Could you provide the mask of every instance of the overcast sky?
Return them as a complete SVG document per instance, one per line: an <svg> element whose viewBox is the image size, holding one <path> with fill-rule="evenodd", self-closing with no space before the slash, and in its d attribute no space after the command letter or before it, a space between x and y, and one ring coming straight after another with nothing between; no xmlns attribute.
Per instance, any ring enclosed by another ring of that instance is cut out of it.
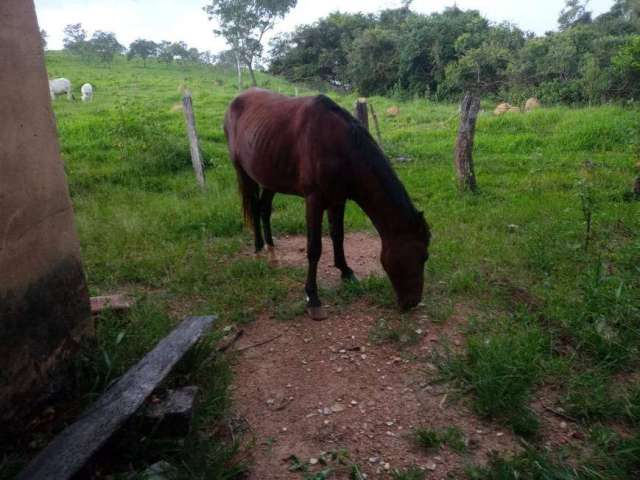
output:
<svg viewBox="0 0 640 480"><path fill-rule="evenodd" d="M81 22L90 35L95 30L113 31L121 43L127 46L138 37L158 41L182 41L201 50L219 51L226 48L224 41L214 36L211 25L202 9L207 0L35 0L40 26L48 32L49 49L62 49L62 30L66 24ZM564 0L458 0L457 5L463 9L477 9L489 19L496 22L508 21L518 24L520 28L541 34L556 28L558 15L564 4ZM376 12L385 8L395 8L401 5L401 0L299 0L297 6L285 19L277 25L275 33L292 30L296 25L311 23L336 10L352 12ZM412 9L424 13L439 11L454 4L454 0L414 0ZM590 6L596 15L609 10L615 0L592 0Z"/></svg>

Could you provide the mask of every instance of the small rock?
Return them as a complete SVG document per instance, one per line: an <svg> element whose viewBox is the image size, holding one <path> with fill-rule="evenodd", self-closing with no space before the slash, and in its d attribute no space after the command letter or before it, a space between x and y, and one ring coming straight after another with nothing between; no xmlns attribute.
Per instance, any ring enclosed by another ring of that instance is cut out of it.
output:
<svg viewBox="0 0 640 480"><path fill-rule="evenodd" d="M310 465L314 465L318 464L319 460L316 458L311 458L310 457L309 462Z"/></svg>
<svg viewBox="0 0 640 480"><path fill-rule="evenodd" d="M331 411L334 413L339 413L344 411L345 409L344 405L340 404L341 403L336 403L331 407Z"/></svg>
<svg viewBox="0 0 640 480"><path fill-rule="evenodd" d="M287 432L288 430L288 428L286 427L282 427L282 432Z"/></svg>
<svg viewBox="0 0 640 480"><path fill-rule="evenodd" d="M385 463L383 466L384 470L389 471L390 469L391 468L389 463Z"/></svg>
<svg viewBox="0 0 640 480"><path fill-rule="evenodd" d="M560 424L560 428L564 430L565 429L567 428L567 423L563 421Z"/></svg>
<svg viewBox="0 0 640 480"><path fill-rule="evenodd" d="M379 458L374 456L375 457L370 457L369 459L369 463L376 464L374 463L378 463L380 459Z"/></svg>
<svg viewBox="0 0 640 480"><path fill-rule="evenodd" d="M431 462L430 462L426 464L426 466L427 470L431 471L435 471L437 469L437 465L435 463Z"/></svg>

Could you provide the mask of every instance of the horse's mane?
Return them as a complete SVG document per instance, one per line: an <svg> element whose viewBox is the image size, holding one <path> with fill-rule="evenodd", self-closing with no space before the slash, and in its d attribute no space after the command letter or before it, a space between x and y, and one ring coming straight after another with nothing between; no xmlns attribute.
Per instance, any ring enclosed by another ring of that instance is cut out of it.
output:
<svg viewBox="0 0 640 480"><path fill-rule="evenodd" d="M315 100L324 108L339 116L348 125L352 148L356 156L368 164L379 180L392 203L400 208L407 216L410 222L424 222L424 218L415 208L404 186L399 180L388 159L365 127L348 112L328 97L324 95L318 95Z"/></svg>

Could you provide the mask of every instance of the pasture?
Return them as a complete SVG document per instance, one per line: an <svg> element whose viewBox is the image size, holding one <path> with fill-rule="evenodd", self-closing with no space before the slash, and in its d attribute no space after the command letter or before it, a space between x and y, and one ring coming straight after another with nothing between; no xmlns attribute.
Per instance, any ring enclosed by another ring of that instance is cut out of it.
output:
<svg viewBox="0 0 640 480"><path fill-rule="evenodd" d="M384 372L394 387L401 375L413 375L417 388L436 399L425 404L452 414L439 416L417 409L418 423L395 436L422 461L416 468L401 459L401 447L395 447L389 471L372 457L364 434L359 453L335 440L323 450L329 460L310 465L303 446L281 470L295 478L364 478L361 472L397 479L440 477L485 479L530 478L635 478L640 472L640 384L638 356L640 344L640 204L629 196L640 148L640 111L612 105L592 108L547 107L527 114L492 115L494 102L484 101L476 138L475 161L480 194L463 196L456 192L452 158L457 125L457 106L374 97L370 99L380 119L384 148L417 207L424 212L433 234L422 306L405 316L395 309L393 291L386 277L362 278L359 284L342 287L319 279L323 298L331 307L332 323L311 325L305 316L303 287L306 264L277 263L251 254L252 236L244 229L234 170L228 159L222 124L225 109L237 92L234 74L206 66L143 65L119 59L110 67L91 66L50 51L46 60L50 76L70 78L77 101L55 100L54 109L92 296L124 291L136 297L139 303L127 316L103 318L98 324L98 346L85 352L80 387L85 405L155 344L184 314L219 314L219 329L179 370L170 381L198 383L203 389L202 404L194 432L184 443L134 442L117 473L167 458L184 478L232 478L255 458L267 458L272 445L296 443L233 429L235 411L233 373L238 358L212 354L225 326L268 334L293 331L318 340L330 327L346 338L358 329L358 341L386 361L399 357L403 368ZM192 91L199 135L206 164L207 190L201 193L194 179L180 103L182 84ZM301 199L275 196L273 224L275 238L304 234L304 211ZM347 204L346 233L374 232L366 216L353 204ZM288 365L305 357L275 347L272 376L285 375ZM41 445L37 443L4 457L2 468L8 475ZM259 73L260 86L293 95L295 86ZM95 89L92 103L80 103L79 87L89 81ZM339 103L351 111L355 97L330 94ZM400 114L392 118L383 112L398 105ZM319 396L331 386L313 382ZM302 353L308 343L292 342ZM299 86L300 95L317 93ZM357 375L348 384L357 392ZM379 457L388 458L381 441ZM333 374L319 378L331 383ZM362 370L375 377L376 369Z"/></svg>

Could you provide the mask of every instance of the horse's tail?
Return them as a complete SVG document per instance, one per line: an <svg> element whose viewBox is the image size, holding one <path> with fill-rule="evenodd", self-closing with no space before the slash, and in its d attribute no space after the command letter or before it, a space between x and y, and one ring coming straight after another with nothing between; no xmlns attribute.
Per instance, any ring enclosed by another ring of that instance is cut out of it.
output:
<svg viewBox="0 0 640 480"><path fill-rule="evenodd" d="M242 207L245 225L250 228L252 228L254 224L254 219L252 205L252 200L255 194L255 182L251 179L237 162L234 162L236 170L238 182L238 187L242 202Z"/></svg>
<svg viewBox="0 0 640 480"><path fill-rule="evenodd" d="M225 114L224 123L224 132L229 146L229 150L232 161L236 170L239 191L242 201L242 206L245 225L251 229L254 225L254 218L252 206L252 202L254 198L258 193L258 185L249 177L240 164L234 153L234 140L232 137L234 118L234 106L239 100L235 99Z"/></svg>

